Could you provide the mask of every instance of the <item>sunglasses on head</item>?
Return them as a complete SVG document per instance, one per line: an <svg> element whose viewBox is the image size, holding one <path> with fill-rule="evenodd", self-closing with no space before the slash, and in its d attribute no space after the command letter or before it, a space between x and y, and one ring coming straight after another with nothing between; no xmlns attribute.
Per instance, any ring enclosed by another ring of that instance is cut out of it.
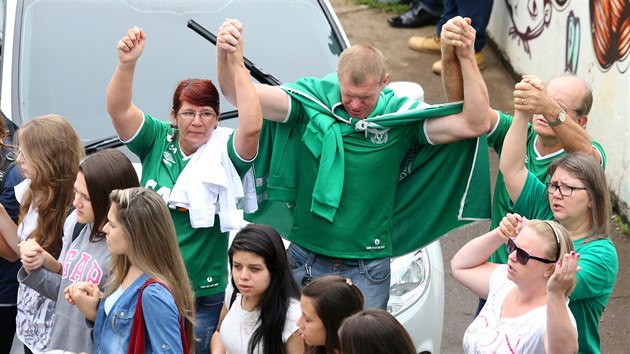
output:
<svg viewBox="0 0 630 354"><path fill-rule="evenodd" d="M510 254L516 250L516 256L517 262L525 266L529 260L532 259L548 264L557 262L555 260L551 260L534 256L531 255L524 250L518 247L514 242L512 238L508 238L507 245L508 254Z"/></svg>

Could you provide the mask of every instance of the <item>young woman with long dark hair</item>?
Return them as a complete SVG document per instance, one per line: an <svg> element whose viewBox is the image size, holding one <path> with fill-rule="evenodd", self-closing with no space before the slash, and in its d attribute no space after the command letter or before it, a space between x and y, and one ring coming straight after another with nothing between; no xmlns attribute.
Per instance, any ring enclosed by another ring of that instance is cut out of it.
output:
<svg viewBox="0 0 630 354"><path fill-rule="evenodd" d="M289 267L285 248L280 235L271 227L258 224L250 224L237 233L228 251L229 260L232 272L232 289L228 289L218 328L213 336L211 349L213 354L221 353L248 354L260 353L265 354L302 353L304 346L296 324L300 316L299 292Z"/></svg>

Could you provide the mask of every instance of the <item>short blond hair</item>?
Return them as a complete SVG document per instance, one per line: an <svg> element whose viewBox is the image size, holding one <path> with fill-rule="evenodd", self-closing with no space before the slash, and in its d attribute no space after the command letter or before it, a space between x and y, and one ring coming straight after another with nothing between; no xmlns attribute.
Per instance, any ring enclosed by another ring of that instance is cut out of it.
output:
<svg viewBox="0 0 630 354"><path fill-rule="evenodd" d="M343 75L356 85L365 83L368 79L374 79L379 83L383 81L387 72L385 64L384 56L381 51L374 47L369 45L353 45L342 52L338 62L337 71L338 75Z"/></svg>

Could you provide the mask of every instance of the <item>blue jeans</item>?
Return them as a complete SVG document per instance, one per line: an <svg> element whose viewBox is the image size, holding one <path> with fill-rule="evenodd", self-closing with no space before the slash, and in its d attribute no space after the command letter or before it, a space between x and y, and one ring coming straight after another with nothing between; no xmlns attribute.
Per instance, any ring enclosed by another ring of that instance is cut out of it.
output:
<svg viewBox="0 0 630 354"><path fill-rule="evenodd" d="M196 354L206 354L210 353L210 340L217 326L225 297L225 291L218 294L196 298L196 325L195 329L196 343Z"/></svg>
<svg viewBox="0 0 630 354"><path fill-rule="evenodd" d="M450 19L456 16L468 17L471 18L472 23L471 24L476 31L475 48L475 52L478 52L482 50L485 44L486 38L486 28L489 22L490 17L493 4L493 0L479 0L475 1L467 0L444 0L444 8L440 19L437 25L437 35L440 36L442 26Z"/></svg>
<svg viewBox="0 0 630 354"><path fill-rule="evenodd" d="M365 301L364 308L379 308L386 309L389 297L390 281L390 258L364 259L344 259L327 257L313 252L296 244L292 243L287 250L289 263L294 277L299 286L303 286L303 280L309 277L313 279L329 274L339 275L351 279L353 283L360 289L364 296Z"/></svg>

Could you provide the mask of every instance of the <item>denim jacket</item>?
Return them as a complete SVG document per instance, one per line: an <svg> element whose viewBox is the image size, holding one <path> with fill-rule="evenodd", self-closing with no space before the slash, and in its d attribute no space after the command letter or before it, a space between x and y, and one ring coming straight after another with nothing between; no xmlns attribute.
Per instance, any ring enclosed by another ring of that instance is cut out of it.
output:
<svg viewBox="0 0 630 354"><path fill-rule="evenodd" d="M164 286L155 283L146 287L143 293L142 304L145 325L146 353L182 353L181 331L179 322L180 316L172 295ZM140 288L150 277L143 273L139 278L134 281L123 293L113 306L108 315L105 314L104 307L105 298L99 301L96 320L94 324L94 353L126 353L128 348L136 305Z"/></svg>

